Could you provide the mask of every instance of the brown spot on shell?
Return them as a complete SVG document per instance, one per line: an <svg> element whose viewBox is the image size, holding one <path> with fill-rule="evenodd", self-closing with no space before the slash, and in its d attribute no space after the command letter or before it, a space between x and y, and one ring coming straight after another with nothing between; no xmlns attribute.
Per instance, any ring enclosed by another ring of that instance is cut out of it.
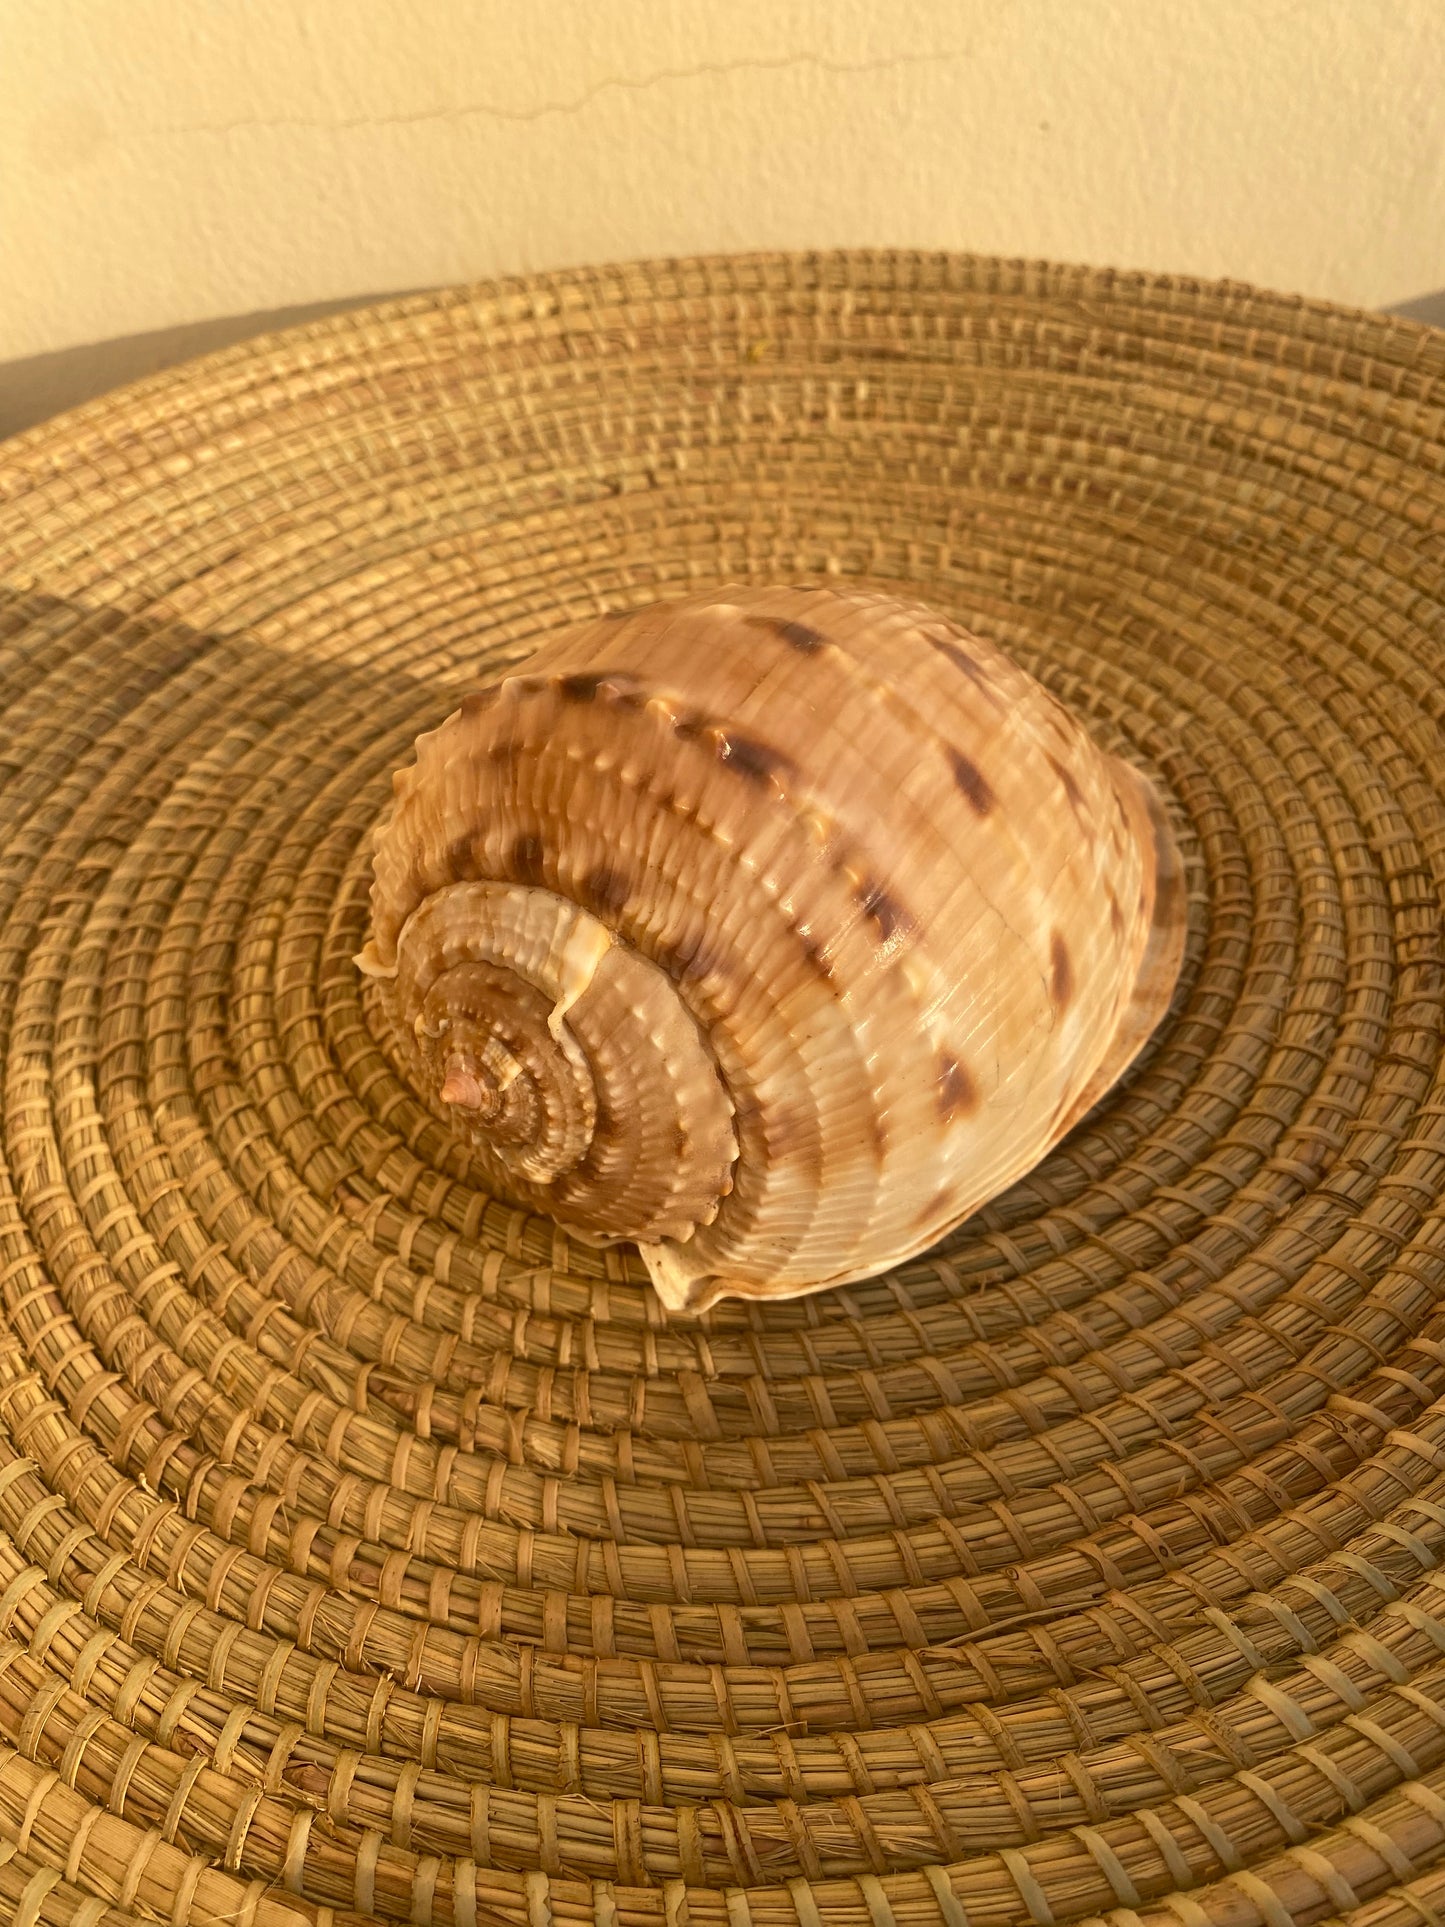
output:
<svg viewBox="0 0 1445 1927"><path fill-rule="evenodd" d="M621 668L573 672L558 677L553 685L564 702L587 703L600 698L622 708L641 709L647 700L646 692L638 687L637 677Z"/></svg>
<svg viewBox="0 0 1445 1927"><path fill-rule="evenodd" d="M906 932L913 926L906 912L884 889L876 879L866 878L857 888L856 899L864 912L876 926L881 939L886 942L898 932Z"/></svg>
<svg viewBox="0 0 1445 1927"><path fill-rule="evenodd" d="M1050 755L1047 760L1064 790L1066 797L1076 815L1083 824L1087 815L1086 802L1082 791L1070 770L1058 759Z"/></svg>
<svg viewBox="0 0 1445 1927"><path fill-rule="evenodd" d="M1050 940L1050 997L1056 1009L1062 1011L1069 1005L1074 989L1074 977L1072 961L1066 942L1059 930L1053 930Z"/></svg>
<svg viewBox="0 0 1445 1927"><path fill-rule="evenodd" d="M554 1193L560 1197L575 1196L578 1189L593 1182L601 1176L605 1168L608 1142L594 1133L585 1150L569 1172L560 1173L550 1181Z"/></svg>
<svg viewBox="0 0 1445 1927"><path fill-rule="evenodd" d="M995 793L977 765L961 752L950 747L947 752L956 784L975 813L981 816L988 814L996 800Z"/></svg>
<svg viewBox="0 0 1445 1927"><path fill-rule="evenodd" d="M770 1155L781 1158L790 1155L808 1143L811 1138L807 1118L794 1111L780 1111L767 1119L766 1132L767 1144Z"/></svg>
<svg viewBox="0 0 1445 1927"><path fill-rule="evenodd" d="M828 956L824 945L809 932L800 930L797 933L801 950L810 967L831 985L835 985L836 973L834 964Z"/></svg>
<svg viewBox="0 0 1445 1927"><path fill-rule="evenodd" d="M999 698L986 671L963 649L947 638L932 636L928 639L934 649L944 657L997 705Z"/></svg>
<svg viewBox="0 0 1445 1927"><path fill-rule="evenodd" d="M631 892L627 879L609 866L601 865L590 871L582 881L582 894L595 908L615 913L625 905Z"/></svg>
<svg viewBox="0 0 1445 1927"><path fill-rule="evenodd" d="M747 626L775 634L799 653L807 655L817 654L827 645L827 639L819 631L806 624L790 619L767 616L747 617Z"/></svg>
<svg viewBox="0 0 1445 1927"><path fill-rule="evenodd" d="M524 833L514 839L509 854L509 869L521 882L535 884L541 881L544 857L544 851L540 838L534 834Z"/></svg>
<svg viewBox="0 0 1445 1927"><path fill-rule="evenodd" d="M556 685L559 695L566 701L578 703L590 702L596 698L606 678L606 672L578 672L560 677Z"/></svg>
<svg viewBox="0 0 1445 1927"><path fill-rule="evenodd" d="M672 945L664 946L657 952L657 963L675 981L699 981L709 976L725 977L729 974L724 956L699 934Z"/></svg>
<svg viewBox="0 0 1445 1927"><path fill-rule="evenodd" d="M475 837L474 832L466 832L452 840L447 849L444 862L446 875L457 881L469 880L473 877L475 865L474 851Z"/></svg>
<svg viewBox="0 0 1445 1927"><path fill-rule="evenodd" d="M1122 937L1125 927L1123 915L1116 894L1111 889L1107 892L1109 908L1111 931L1116 939Z"/></svg>
<svg viewBox="0 0 1445 1927"><path fill-rule="evenodd" d="M784 753L756 739L726 731L719 731L715 738L719 760L753 783L760 786L776 782L780 784L796 775L796 766Z"/></svg>
<svg viewBox="0 0 1445 1927"><path fill-rule="evenodd" d="M946 1123L959 1117L972 1115L978 1109L979 1095L976 1083L966 1068L957 1058L945 1053L939 1059L938 1082L938 1106L940 1115Z"/></svg>
<svg viewBox="0 0 1445 1927"><path fill-rule="evenodd" d="M460 713L462 717L469 720L484 713L495 704L500 693L500 685L492 685L469 693L463 700L460 706Z"/></svg>

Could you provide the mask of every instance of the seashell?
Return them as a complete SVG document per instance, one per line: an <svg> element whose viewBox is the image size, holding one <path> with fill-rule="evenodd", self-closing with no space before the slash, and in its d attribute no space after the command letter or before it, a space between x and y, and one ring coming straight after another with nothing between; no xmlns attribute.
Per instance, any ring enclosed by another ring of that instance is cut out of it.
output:
<svg viewBox="0 0 1445 1927"><path fill-rule="evenodd" d="M1147 779L1101 750L1056 699L997 649L935 613L879 595L831 590L729 588L569 627L422 738L375 843L371 936L357 963L376 980L404 1069L432 1108L471 1143L495 1191L599 1241L634 1240L666 1305L696 1310L722 1295L786 1297L872 1275L925 1249L1030 1169L1123 1073L1168 1005L1182 956L1185 906L1178 851Z"/></svg>

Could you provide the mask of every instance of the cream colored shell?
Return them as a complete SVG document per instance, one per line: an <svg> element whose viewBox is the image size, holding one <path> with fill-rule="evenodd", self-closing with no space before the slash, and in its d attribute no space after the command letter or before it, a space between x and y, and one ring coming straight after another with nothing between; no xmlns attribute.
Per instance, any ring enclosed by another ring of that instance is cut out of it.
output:
<svg viewBox="0 0 1445 1927"><path fill-rule="evenodd" d="M420 739L376 842L370 942L357 962L377 979L406 1071L435 1110L471 1141L498 1192L596 1238L636 1240L664 1302L694 1309L721 1295L788 1296L874 1274L926 1248L1034 1165L1128 1065L1167 1005L1182 954L1184 909L1177 851L1147 781L1100 750L1057 700L995 648L924 608L833 589L730 588L573 626Z"/></svg>

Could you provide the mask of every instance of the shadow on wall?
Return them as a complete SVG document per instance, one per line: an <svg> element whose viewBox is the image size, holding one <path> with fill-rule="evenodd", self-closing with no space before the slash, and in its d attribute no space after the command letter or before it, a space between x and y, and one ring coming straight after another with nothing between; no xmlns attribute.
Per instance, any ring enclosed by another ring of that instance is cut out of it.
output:
<svg viewBox="0 0 1445 1927"><path fill-rule="evenodd" d="M394 297L377 293L337 300L220 318L79 346L0 364L0 440L113 389L184 361L263 334ZM1445 289L1393 307L1386 312L1445 328ZM397 296L422 290L395 290Z"/></svg>
<svg viewBox="0 0 1445 1927"><path fill-rule="evenodd" d="M1439 328L1445 328L1445 290L1440 290L1431 294L1393 306L1385 312L1432 325Z"/></svg>

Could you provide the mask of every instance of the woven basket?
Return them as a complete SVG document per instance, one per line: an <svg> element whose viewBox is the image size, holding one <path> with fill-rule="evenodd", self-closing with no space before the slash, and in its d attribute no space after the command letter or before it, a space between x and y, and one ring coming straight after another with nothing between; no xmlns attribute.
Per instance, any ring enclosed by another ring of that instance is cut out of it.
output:
<svg viewBox="0 0 1445 1927"><path fill-rule="evenodd" d="M3 1155L0 1213L0 1920L26 1927L280 1927L377 1919L462 1927L981 1927L1106 1919L1123 1927L1412 1927L1445 1919L1445 1142L1441 904L1445 881L1445 336L1229 286L884 252L680 262L566 273L400 301L237 348L115 395L0 448ZM369 831L414 736L560 621L722 581L833 576L909 589L994 638L1162 777L1185 829L1194 922L1176 1008L1134 1075L1034 1175L931 1255L885 1278L801 1301L667 1321L630 1253L599 1254L487 1198L370 1035L351 958L364 935Z"/></svg>

